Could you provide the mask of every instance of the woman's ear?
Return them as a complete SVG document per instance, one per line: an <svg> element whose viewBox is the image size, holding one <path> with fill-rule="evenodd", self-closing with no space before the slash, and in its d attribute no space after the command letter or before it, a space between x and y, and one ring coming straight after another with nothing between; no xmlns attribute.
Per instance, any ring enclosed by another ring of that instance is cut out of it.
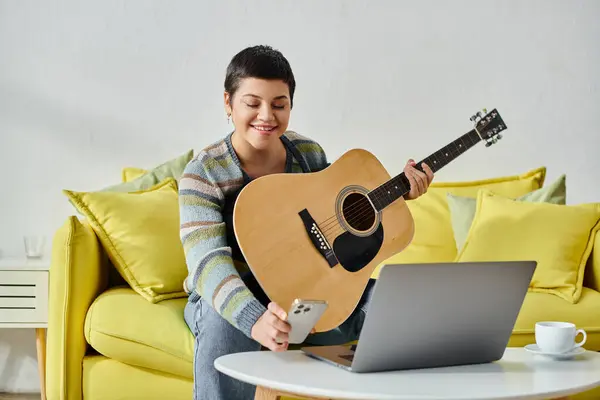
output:
<svg viewBox="0 0 600 400"><path fill-rule="evenodd" d="M231 116L232 112L232 106L231 101L232 101L231 97L227 91L225 91L224 94L224 105L227 116Z"/></svg>

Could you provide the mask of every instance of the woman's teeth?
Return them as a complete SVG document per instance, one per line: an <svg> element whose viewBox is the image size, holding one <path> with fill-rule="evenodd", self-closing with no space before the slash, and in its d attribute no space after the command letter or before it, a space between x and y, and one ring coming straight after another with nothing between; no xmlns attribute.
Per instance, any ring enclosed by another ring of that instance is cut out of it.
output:
<svg viewBox="0 0 600 400"><path fill-rule="evenodd" d="M258 126L254 126L252 127L260 131L264 131L266 132L271 131L276 127L264 127Z"/></svg>

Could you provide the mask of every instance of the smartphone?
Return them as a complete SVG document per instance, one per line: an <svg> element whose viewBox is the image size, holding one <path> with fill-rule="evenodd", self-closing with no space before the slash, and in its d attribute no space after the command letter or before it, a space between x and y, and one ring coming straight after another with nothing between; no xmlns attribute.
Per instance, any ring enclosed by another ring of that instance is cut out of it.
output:
<svg viewBox="0 0 600 400"><path fill-rule="evenodd" d="M291 330L289 333L289 343L297 344L301 343L305 340L328 307L327 301L317 300L296 299L292 304L289 310L287 322L291 325Z"/></svg>

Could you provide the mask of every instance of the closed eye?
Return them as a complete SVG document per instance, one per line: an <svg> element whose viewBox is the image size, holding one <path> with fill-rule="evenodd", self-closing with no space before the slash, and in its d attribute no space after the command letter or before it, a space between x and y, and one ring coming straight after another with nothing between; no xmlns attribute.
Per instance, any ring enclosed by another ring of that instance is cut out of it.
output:
<svg viewBox="0 0 600 400"><path fill-rule="evenodd" d="M258 104L250 104L246 103L247 106L251 108L257 108L261 106ZM285 105L273 105L272 107L276 109L284 109L285 107Z"/></svg>

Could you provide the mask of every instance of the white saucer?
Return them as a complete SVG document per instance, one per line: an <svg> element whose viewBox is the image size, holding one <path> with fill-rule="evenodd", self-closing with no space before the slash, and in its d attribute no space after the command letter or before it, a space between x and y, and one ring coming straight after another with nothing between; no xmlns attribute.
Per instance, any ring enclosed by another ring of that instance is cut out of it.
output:
<svg viewBox="0 0 600 400"><path fill-rule="evenodd" d="M573 357L584 353L585 349L582 347L577 347L567 352L561 353L550 353L544 352L535 344L529 344L524 347L526 351L534 354L541 355L549 357L556 359L569 359Z"/></svg>

